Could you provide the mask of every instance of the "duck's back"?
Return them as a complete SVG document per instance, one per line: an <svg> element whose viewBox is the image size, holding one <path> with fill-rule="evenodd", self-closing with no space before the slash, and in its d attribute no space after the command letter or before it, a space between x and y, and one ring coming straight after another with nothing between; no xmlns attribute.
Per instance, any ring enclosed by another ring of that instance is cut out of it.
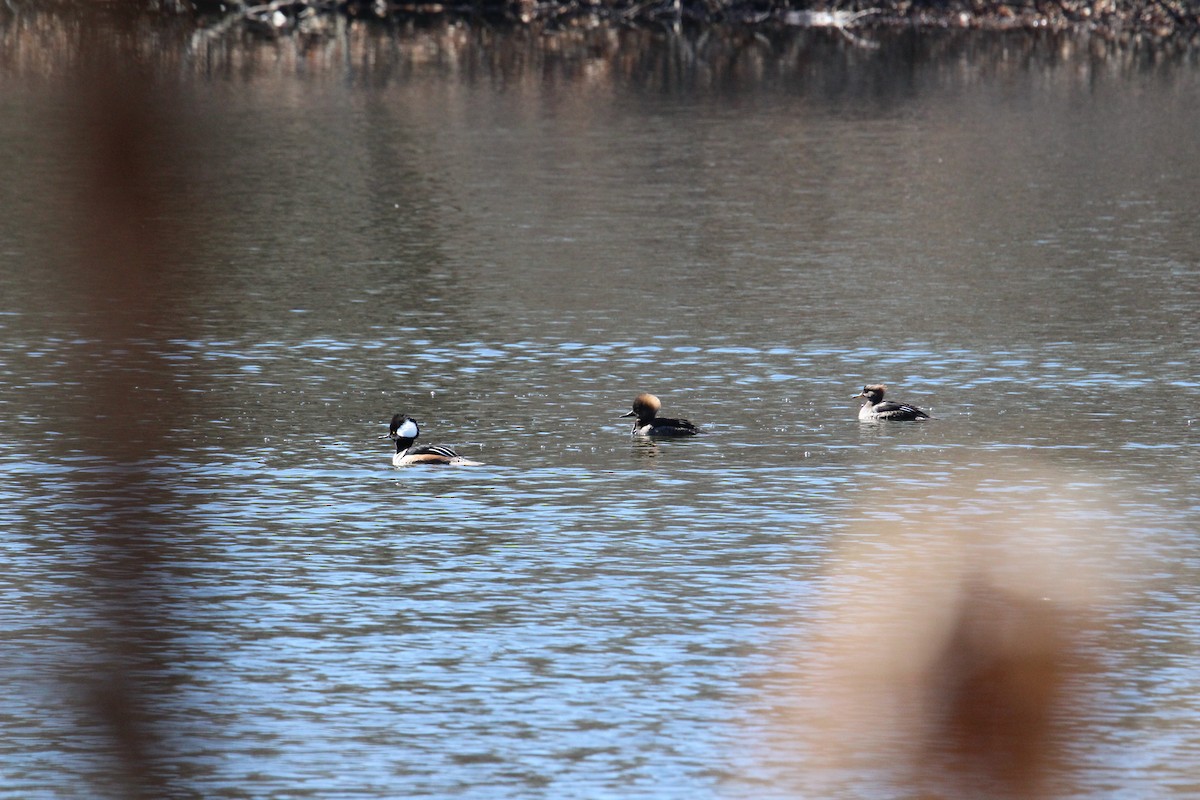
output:
<svg viewBox="0 0 1200 800"><path fill-rule="evenodd" d="M396 454L393 460L394 466L427 465L479 466L480 462L472 461L462 457L452 448L441 445L431 445L410 448L404 452Z"/></svg>
<svg viewBox="0 0 1200 800"><path fill-rule="evenodd" d="M884 400L873 407L872 411L874 415L883 419L907 421L908 420L929 419L930 415L926 412L912 405L888 400Z"/></svg>
<svg viewBox="0 0 1200 800"><path fill-rule="evenodd" d="M668 418L656 418L650 423L647 435L656 436L693 436L700 432L698 427L686 419Z"/></svg>

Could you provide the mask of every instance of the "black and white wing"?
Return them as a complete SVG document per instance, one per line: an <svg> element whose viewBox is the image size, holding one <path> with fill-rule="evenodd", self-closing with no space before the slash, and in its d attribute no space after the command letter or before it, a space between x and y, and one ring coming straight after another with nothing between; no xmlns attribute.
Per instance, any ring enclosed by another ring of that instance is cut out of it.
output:
<svg viewBox="0 0 1200 800"><path fill-rule="evenodd" d="M439 456L452 459L461 457L453 448L442 445L429 445L411 448L407 451L407 455L412 456L430 455Z"/></svg>
<svg viewBox="0 0 1200 800"><path fill-rule="evenodd" d="M913 420L929 418L929 414L913 405L888 400L884 400L874 406L873 411L880 419L901 420Z"/></svg>

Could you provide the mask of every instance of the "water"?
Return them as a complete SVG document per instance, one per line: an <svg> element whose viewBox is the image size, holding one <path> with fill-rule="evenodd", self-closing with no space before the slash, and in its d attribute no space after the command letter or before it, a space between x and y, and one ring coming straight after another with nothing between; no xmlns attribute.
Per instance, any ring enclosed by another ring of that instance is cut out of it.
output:
<svg viewBox="0 0 1200 800"><path fill-rule="evenodd" d="M419 33L397 45L355 29L312 55L275 43L197 52L177 68L179 149L153 178L186 198L148 223L163 239L152 308L111 306L108 284L68 266L72 249L58 228L85 171L58 119L71 97L10 66L0 90L0 140L11 155L0 232L0 518L7 569L0 797L82 797L116 789L103 727L80 710L97 659L139 634L164 752L162 781L183 797L818 797L903 795L904 779L871 763L851 770L820 764L794 726L816 690L808 664L824 658L814 643L838 603L911 568L917 585L942 573L921 561L961 530L983 531L985 560L1028 549L1055 578L1034 585L1053 600L1087 595L1108 625L1072 743L1074 769L1055 795L1117 798L1185 795L1195 790L1197 447L1196 307L1200 307L1200 80L1193 64L1102 58L1066 40L902 38L868 50L830 34L747 41L714 63L711 44L622 34L577 57L544 51L520 37L486 44ZM396 410L421 420L423 442L453 444L482 468L393 470L382 432ZM633 442L620 416L640 390L706 429L694 441ZM111 596L107 531L148 525L153 549L137 588ZM860 425L851 395L877 380L937 417L919 425ZM133 607L131 629L104 617ZM138 617L145 597L168 605Z"/></svg>

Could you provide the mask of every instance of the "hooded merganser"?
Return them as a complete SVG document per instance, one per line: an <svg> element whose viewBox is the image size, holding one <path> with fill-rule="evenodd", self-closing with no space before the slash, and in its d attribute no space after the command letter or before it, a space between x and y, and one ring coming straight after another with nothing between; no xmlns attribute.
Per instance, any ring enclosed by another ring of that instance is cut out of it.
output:
<svg viewBox="0 0 1200 800"><path fill-rule="evenodd" d="M866 420L913 421L931 418L928 413L912 405L883 399L886 391L886 386L882 384L864 386L862 392L853 398L866 398L859 411L859 420Z"/></svg>
<svg viewBox="0 0 1200 800"><path fill-rule="evenodd" d="M410 417L397 413L391 420L389 433L378 437L395 439L396 452L392 460L393 466L428 465L477 466L481 463L462 458L453 448L439 445L412 447L420 432L416 421Z"/></svg>
<svg viewBox="0 0 1200 800"><path fill-rule="evenodd" d="M632 412L621 415L621 418L637 417L632 430L633 435L664 437L672 437L693 436L700 432L697 426L685 419L657 418L657 414L661 407L661 401L655 396L648 393L641 393L634 399Z"/></svg>

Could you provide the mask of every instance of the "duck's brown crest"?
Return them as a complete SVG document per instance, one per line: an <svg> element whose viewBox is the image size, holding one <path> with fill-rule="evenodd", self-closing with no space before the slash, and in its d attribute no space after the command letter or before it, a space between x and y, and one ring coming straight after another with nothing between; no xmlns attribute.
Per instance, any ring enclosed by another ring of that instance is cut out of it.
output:
<svg viewBox="0 0 1200 800"><path fill-rule="evenodd" d="M633 409L644 408L652 408L657 412L661 407L661 402L655 395L648 393L641 393L633 400Z"/></svg>

